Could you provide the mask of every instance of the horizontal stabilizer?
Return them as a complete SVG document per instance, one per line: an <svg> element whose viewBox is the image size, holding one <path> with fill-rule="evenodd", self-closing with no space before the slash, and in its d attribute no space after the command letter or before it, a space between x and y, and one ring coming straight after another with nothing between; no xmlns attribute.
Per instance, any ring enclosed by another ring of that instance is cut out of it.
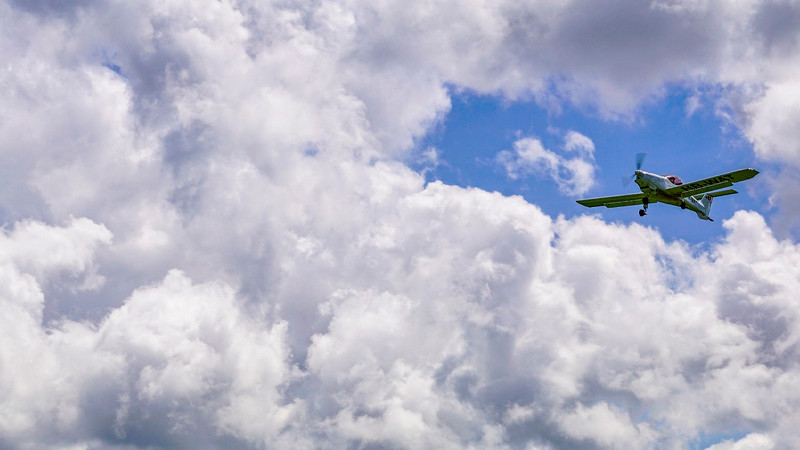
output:
<svg viewBox="0 0 800 450"><path fill-rule="evenodd" d="M726 182L717 184L710 185L696 189L691 191L685 192L678 191L673 188L666 191L673 195L677 194L684 198L691 196L697 196L704 193L732 186L734 184L731 182Z"/></svg>
<svg viewBox="0 0 800 450"><path fill-rule="evenodd" d="M712 196L713 197L718 197L736 194L739 192L733 189L728 189L726 190L719 191L717 192L712 192L708 194Z"/></svg>

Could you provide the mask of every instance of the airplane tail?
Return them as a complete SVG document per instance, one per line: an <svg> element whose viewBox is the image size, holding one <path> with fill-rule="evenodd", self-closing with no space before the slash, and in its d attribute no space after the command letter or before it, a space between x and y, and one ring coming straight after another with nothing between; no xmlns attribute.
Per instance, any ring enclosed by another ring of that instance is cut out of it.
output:
<svg viewBox="0 0 800 450"><path fill-rule="evenodd" d="M705 220L714 221L709 216L709 215L713 200L713 196L709 194L705 194L702 198L698 200L698 206L700 207L700 211L697 211L698 217Z"/></svg>

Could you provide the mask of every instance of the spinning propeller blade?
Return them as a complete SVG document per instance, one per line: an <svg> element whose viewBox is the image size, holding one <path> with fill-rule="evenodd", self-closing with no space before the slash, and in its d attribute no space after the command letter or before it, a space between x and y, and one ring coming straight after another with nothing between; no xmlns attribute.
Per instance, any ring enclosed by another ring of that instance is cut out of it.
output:
<svg viewBox="0 0 800 450"><path fill-rule="evenodd" d="M635 159L636 171L640 170L644 160L646 156L646 153L637 153ZM636 177L635 173L632 175L623 177L622 180L623 187L627 187Z"/></svg>
<svg viewBox="0 0 800 450"><path fill-rule="evenodd" d="M646 153L637 153L636 156L636 170L640 170L643 162L646 156Z"/></svg>
<svg viewBox="0 0 800 450"><path fill-rule="evenodd" d="M631 176L623 176L621 179L623 187L627 187L633 180L635 178L635 174Z"/></svg>

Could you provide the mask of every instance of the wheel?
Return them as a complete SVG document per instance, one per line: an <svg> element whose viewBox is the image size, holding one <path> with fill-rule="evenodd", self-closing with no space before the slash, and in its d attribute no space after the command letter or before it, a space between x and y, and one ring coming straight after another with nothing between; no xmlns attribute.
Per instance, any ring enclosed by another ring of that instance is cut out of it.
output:
<svg viewBox="0 0 800 450"><path fill-rule="evenodd" d="M643 217L646 213L644 209L640 209L639 212L640 217Z"/></svg>
<svg viewBox="0 0 800 450"><path fill-rule="evenodd" d="M680 208L685 210L687 208L686 204L682 201L680 204Z"/></svg>

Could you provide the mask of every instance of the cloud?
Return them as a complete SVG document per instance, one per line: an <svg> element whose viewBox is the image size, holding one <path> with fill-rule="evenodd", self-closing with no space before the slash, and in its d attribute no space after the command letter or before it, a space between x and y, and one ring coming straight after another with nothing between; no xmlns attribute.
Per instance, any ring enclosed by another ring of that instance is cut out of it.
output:
<svg viewBox="0 0 800 450"><path fill-rule="evenodd" d="M564 148L570 152L577 152L580 154L584 154L592 158L595 150L594 143L586 136L572 130L570 130L566 133Z"/></svg>
<svg viewBox="0 0 800 450"><path fill-rule="evenodd" d="M728 440L708 447L708 450L731 450L764 449L770 449L774 448L773 442L767 437L761 434L756 433L752 433L737 441L732 441Z"/></svg>
<svg viewBox="0 0 800 450"><path fill-rule="evenodd" d="M17 360L24 352L40 356L4 376L14 382L13 397L5 396L4 437L19 442L77 442L100 438L106 443L169 446L236 438L243 445L367 442L403 446L461 446L491 440L500 429L501 442L520 444L531 439L556 445L587 443L609 448L632 442L685 444L720 423L773 434L792 424L794 366L785 364L797 351L796 315L790 315L799 248L774 238L759 214L739 212L725 224L729 234L709 255L695 255L681 243L665 243L649 228L605 224L594 218L554 222L523 200L433 183L423 191L407 193L395 218L366 229L371 237L351 249L353 259L365 260L361 277L347 276L349 288L333 291L317 308L322 327L312 335L303 368L292 364L288 327L309 326L298 320L284 321L253 314L229 285L221 282L193 283L183 272L171 271L163 280L138 289L96 327L67 320L46 328L30 313L19 312L7 330L5 356ZM11 266L12 285L23 286L42 304L37 281ZM318 282L333 283L351 268L332 265L317 271ZM25 368L39 374L35 383L23 387ZM398 268L380 278L370 273L388 267ZM20 333L26 333L29 347L20 348ZM41 233L65 233L57 228L41 228ZM409 226L423 219L429 228ZM16 287L9 301L22 298ZM556 436L547 431L554 426L563 431ZM90 430L107 430L102 438ZM784 442L788 435L769 437ZM46 391L34 386L58 386Z"/></svg>
<svg viewBox="0 0 800 450"><path fill-rule="evenodd" d="M41 286L59 279L61 273L77 278L92 268L92 256L98 246L110 243L110 235L107 229L86 219L73 220L67 227L54 227L35 222L18 223L11 233L4 232L0 241L0 279L0 302L3 310L0 355L3 369L0 375L4 408L0 414L0 435L5 442L20 442L36 437L38 428L44 443L53 430L65 430L68 435L80 417L80 402L93 380L80 377L81 368L91 366L101 373L112 363L102 355L93 353L83 339L90 332L87 326L78 323L70 324L69 331L76 339L76 346L64 346L59 329L47 334L41 326L46 302ZM68 280L72 282L66 287L86 285L81 279Z"/></svg>
<svg viewBox="0 0 800 450"><path fill-rule="evenodd" d="M592 216L555 220L521 198L429 182L398 161L450 108L449 90L466 89L514 98L548 98L598 110L605 118L626 115L669 82L720 84L760 157L793 166L790 92L796 56L792 33L794 5L606 2L600 7L579 2L348 3L100 2L68 4L0 3L0 54L10 69L0 73L0 131L3 233L0 237L0 297L4 313L0 333L0 446L314 448L318 447L377 446L456 448L468 447L689 446L700 437L735 430L746 436L733 445L797 446L797 286L800 251L794 241L778 239L761 214L739 211L726 223L723 237L702 252L638 225L608 224ZM593 140L572 130L556 152L527 137L497 158L510 176L547 175L570 195L587 191L594 175Z"/></svg>
<svg viewBox="0 0 800 450"><path fill-rule="evenodd" d="M800 104L797 100L797 95L800 90L800 84L788 82L769 86L761 97L747 104L746 111L748 120L745 130L749 139L753 142L755 151L767 159L776 159L788 162L796 166L800 165L800 148L796 140L797 122L795 118L800 110Z"/></svg>
<svg viewBox="0 0 800 450"><path fill-rule="evenodd" d="M626 414L613 410L603 401L589 408L579 405L574 412L565 414L559 419L562 432L576 439L593 441L605 448L617 448L647 445L648 440L652 437L652 432L646 424L641 431L630 422L630 418Z"/></svg>
<svg viewBox="0 0 800 450"><path fill-rule="evenodd" d="M83 218L62 229L37 223L19 224L0 246L4 255L11 255L11 263L5 261L0 272L4 288L0 296L4 312L3 343L0 353L4 368L1 379L4 407L0 417L0 432L5 442L50 444L89 442L101 438L109 444L127 442L134 445L170 446L180 442L211 442L217 439L213 429L254 442L271 442L295 415L298 405L283 404L278 388L297 374L288 363L288 350L285 344L285 322L266 326L249 317L229 286L219 282L195 285L180 271L171 271L161 283L139 289L97 326L65 319L45 327L42 322L42 308L47 306L41 285L54 276L52 269L80 274L87 271L97 244L109 244L108 230ZM25 253L21 262L16 250L30 247L31 237L50 252ZM252 420L252 414L260 415L257 423Z"/></svg>
<svg viewBox="0 0 800 450"><path fill-rule="evenodd" d="M180 271L171 271L160 284L137 290L99 326L95 337L98 350L120 356L121 371L114 387L118 403L113 426L116 438L124 442L128 436L156 435L156 445L165 446L171 442L214 439L214 430L261 444L272 441L298 416L298 404L284 404L279 388L297 375L288 363L289 351L285 343L286 324L281 322L270 325L259 322L248 315L230 287L221 283L194 284ZM261 419L251 420L256 413Z"/></svg>
<svg viewBox="0 0 800 450"><path fill-rule="evenodd" d="M697 112L702 106L701 101L697 95L693 95L687 99L684 107L686 116L689 117L693 116L695 112Z"/></svg>
<svg viewBox="0 0 800 450"><path fill-rule="evenodd" d="M500 152L496 157L496 161L503 166L508 177L513 180L531 175L546 175L558 184L559 190L566 195L579 195L588 191L594 183L594 176L595 168L593 162L594 144L589 138L574 131L569 131L565 138L564 151L571 153L579 153L575 158L567 158L545 148L539 140L534 138L524 138L514 142L514 152L506 150Z"/></svg>

